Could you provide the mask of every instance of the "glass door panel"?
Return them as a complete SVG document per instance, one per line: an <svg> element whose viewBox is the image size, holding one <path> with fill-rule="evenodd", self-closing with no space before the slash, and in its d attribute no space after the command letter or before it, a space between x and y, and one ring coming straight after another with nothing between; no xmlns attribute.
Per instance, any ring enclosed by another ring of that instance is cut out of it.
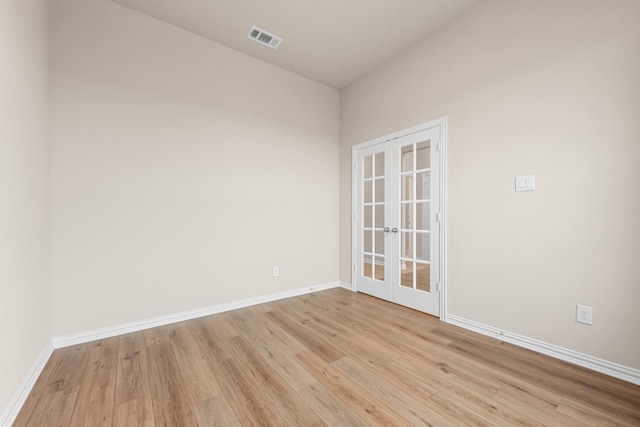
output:
<svg viewBox="0 0 640 427"><path fill-rule="evenodd" d="M413 288L413 281L414 283L413 274L413 262L409 261L401 260L400 263L400 285L406 288Z"/></svg>
<svg viewBox="0 0 640 427"><path fill-rule="evenodd" d="M375 227L378 229L383 229L385 225L385 206L380 204L375 206Z"/></svg>
<svg viewBox="0 0 640 427"><path fill-rule="evenodd" d="M415 212L416 216L416 230L426 231L430 231L430 223L431 219L430 210L430 202L421 202L415 204L416 210Z"/></svg>
<svg viewBox="0 0 640 427"><path fill-rule="evenodd" d="M430 264L417 264L416 273L416 288L421 291L430 292L431 289L430 284Z"/></svg>

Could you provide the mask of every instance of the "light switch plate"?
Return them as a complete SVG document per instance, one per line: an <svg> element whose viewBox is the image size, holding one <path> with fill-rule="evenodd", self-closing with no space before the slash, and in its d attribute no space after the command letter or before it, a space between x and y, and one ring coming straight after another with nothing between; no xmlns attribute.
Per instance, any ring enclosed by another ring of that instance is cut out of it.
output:
<svg viewBox="0 0 640 427"><path fill-rule="evenodd" d="M535 175L528 175L524 176L516 176L515 181L515 192L531 191L535 191Z"/></svg>

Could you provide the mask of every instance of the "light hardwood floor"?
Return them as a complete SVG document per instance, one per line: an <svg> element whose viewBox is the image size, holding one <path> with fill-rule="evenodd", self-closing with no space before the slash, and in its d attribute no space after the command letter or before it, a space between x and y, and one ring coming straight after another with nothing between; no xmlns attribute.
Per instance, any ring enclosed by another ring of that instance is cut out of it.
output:
<svg viewBox="0 0 640 427"><path fill-rule="evenodd" d="M339 288L57 350L55 350L17 419L14 426L246 426L262 425L321 426L435 425L440 426L615 426L640 426L640 387L442 323L433 317L380 300Z"/></svg>

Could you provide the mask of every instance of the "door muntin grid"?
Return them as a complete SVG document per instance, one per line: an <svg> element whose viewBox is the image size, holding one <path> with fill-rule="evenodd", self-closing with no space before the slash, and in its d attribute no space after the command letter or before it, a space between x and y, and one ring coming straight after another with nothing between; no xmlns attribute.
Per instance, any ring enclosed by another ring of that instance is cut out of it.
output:
<svg viewBox="0 0 640 427"><path fill-rule="evenodd" d="M398 147L400 163L399 173L400 191L399 213L400 221L400 237L397 241L400 256L399 261L397 282L403 287L410 288L417 291L430 292L431 288L430 272L431 268L431 182L430 151L431 141L427 140Z"/></svg>
<svg viewBox="0 0 640 427"><path fill-rule="evenodd" d="M363 276L383 284L385 280L385 195L385 152L371 154L363 157L362 201L361 205L362 225L362 264L360 270Z"/></svg>

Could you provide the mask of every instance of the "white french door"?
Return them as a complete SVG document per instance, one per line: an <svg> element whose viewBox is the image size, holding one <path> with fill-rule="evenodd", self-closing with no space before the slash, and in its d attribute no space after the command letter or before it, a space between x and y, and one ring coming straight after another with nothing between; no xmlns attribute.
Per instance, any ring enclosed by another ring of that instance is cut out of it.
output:
<svg viewBox="0 0 640 427"><path fill-rule="evenodd" d="M390 148L384 144L378 144L357 151L356 176L357 187L356 196L358 209L355 214L358 249L358 260L354 268L357 278L355 282L357 290L390 301L392 297L390 282L392 264L392 241L390 237L391 227L393 223L391 205L387 199L392 192L392 181L391 176L392 162Z"/></svg>
<svg viewBox="0 0 640 427"><path fill-rule="evenodd" d="M391 138L376 140L354 147L354 257L353 280L356 290L438 316L440 315L443 261L441 255L443 251L441 211L443 187L441 136L443 132L443 125L425 126L424 130L413 128L395 135Z"/></svg>

